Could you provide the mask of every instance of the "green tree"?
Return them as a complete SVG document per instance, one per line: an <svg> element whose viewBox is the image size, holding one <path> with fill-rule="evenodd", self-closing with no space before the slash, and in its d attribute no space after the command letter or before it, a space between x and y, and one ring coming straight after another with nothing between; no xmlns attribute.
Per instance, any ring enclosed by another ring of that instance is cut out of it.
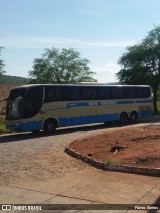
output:
<svg viewBox="0 0 160 213"><path fill-rule="evenodd" d="M160 25L152 30L151 30L145 38L139 43L135 45L128 47L127 47L126 51L120 58L118 62L122 67L122 68L117 74L117 76L119 80L122 84L147 84L151 86L153 90L153 98L154 112L157 112L157 95L158 87L160 84Z"/></svg>
<svg viewBox="0 0 160 213"><path fill-rule="evenodd" d="M1 78L3 73L5 73L5 71L3 69L5 65L4 64L3 60L0 59L0 78ZM1 49L4 47L0 47L0 58L1 56Z"/></svg>
<svg viewBox="0 0 160 213"><path fill-rule="evenodd" d="M80 53L71 48L67 49L63 48L60 52L60 50L55 48L50 48L52 49L45 49L45 53L43 54L41 58L38 58L34 59L33 66L33 70L29 72L30 82L33 83L56 83L61 84L74 83L83 81L88 82L90 81L95 82L96 80L92 77L94 73L95 72L90 71L89 66L88 68L89 60L85 58L83 60L80 56Z"/></svg>

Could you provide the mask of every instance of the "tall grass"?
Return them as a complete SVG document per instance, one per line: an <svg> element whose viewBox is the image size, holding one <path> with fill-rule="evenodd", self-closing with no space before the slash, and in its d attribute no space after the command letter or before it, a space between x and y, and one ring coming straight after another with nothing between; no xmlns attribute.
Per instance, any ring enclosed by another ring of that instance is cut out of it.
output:
<svg viewBox="0 0 160 213"><path fill-rule="evenodd" d="M2 115L0 115L0 134L11 133L12 131L11 130L7 130L5 126L5 117Z"/></svg>
<svg viewBox="0 0 160 213"><path fill-rule="evenodd" d="M158 101L157 104L158 113L156 114L160 114L160 101Z"/></svg>

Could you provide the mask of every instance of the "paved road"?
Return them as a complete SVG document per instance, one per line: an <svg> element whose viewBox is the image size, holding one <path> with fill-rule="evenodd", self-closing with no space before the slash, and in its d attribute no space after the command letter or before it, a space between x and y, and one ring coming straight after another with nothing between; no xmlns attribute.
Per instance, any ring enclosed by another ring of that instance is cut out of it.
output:
<svg viewBox="0 0 160 213"><path fill-rule="evenodd" d="M119 207L116 211L110 210L104 210L104 212L112 212L116 213L121 212L136 212L132 210L127 210L127 206L124 204L136 204L141 207L144 204L153 204L160 201L160 179L157 177L150 177L137 175L103 171L94 168L67 155L64 151L65 146L75 139L82 137L88 137L94 134L100 133L106 130L106 126L102 124L73 128L61 129L57 130L56 134L51 136L43 135L44 134L36 135L30 134L30 133L0 136L0 171L1 175L0 184L0 203L5 204L88 204L123 204L125 209L123 210ZM97 210L83 210L65 211L61 210L53 212L102 212ZM113 125L107 127L107 131L112 131L117 128L129 128L127 127L120 127ZM142 210L141 212L147 212Z"/></svg>

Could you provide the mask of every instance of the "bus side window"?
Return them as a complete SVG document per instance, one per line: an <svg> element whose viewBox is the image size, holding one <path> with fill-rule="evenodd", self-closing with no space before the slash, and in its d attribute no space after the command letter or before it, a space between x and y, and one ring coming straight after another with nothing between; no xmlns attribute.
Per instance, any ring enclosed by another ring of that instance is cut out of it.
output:
<svg viewBox="0 0 160 213"><path fill-rule="evenodd" d="M96 88L92 87L85 87L81 89L82 100L96 100L97 98L97 92Z"/></svg>
<svg viewBox="0 0 160 213"><path fill-rule="evenodd" d="M110 92L110 88L100 87L98 90L98 99L101 100L110 99L110 95L111 97Z"/></svg>
<svg viewBox="0 0 160 213"><path fill-rule="evenodd" d="M118 92L117 97L119 99L124 99L125 97L125 93L124 88L120 87L116 88L118 89L117 94Z"/></svg>
<svg viewBox="0 0 160 213"><path fill-rule="evenodd" d="M63 89L63 93L64 101L70 101L73 100L71 101L80 100L80 89L79 88L69 87L64 87Z"/></svg>
<svg viewBox="0 0 160 213"><path fill-rule="evenodd" d="M62 98L62 91L61 87L46 87L45 90L45 102L60 101L64 100Z"/></svg>
<svg viewBox="0 0 160 213"><path fill-rule="evenodd" d="M118 91L119 90L115 87L111 87L111 99L117 99Z"/></svg>
<svg viewBox="0 0 160 213"><path fill-rule="evenodd" d="M125 98L131 99L132 98L136 98L136 89L131 87L129 87L127 88L126 86L125 91Z"/></svg>
<svg viewBox="0 0 160 213"><path fill-rule="evenodd" d="M136 98L143 98L143 93L142 88L138 88L134 89L136 90Z"/></svg>

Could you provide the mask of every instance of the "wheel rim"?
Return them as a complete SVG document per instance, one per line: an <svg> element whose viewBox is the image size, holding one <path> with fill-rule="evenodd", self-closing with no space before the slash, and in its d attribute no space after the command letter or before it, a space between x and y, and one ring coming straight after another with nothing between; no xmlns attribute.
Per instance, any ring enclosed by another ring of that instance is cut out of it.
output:
<svg viewBox="0 0 160 213"><path fill-rule="evenodd" d="M136 113L131 113L130 118L130 120L134 122L135 121L137 120L137 116Z"/></svg>
<svg viewBox="0 0 160 213"><path fill-rule="evenodd" d="M48 133L49 131L50 133L54 131L54 124L53 123L49 123L47 129L48 129Z"/></svg>
<svg viewBox="0 0 160 213"><path fill-rule="evenodd" d="M55 125L54 122L50 121L52 120L47 120L44 124L44 129L43 127L44 132L49 133L53 133L55 129Z"/></svg>

